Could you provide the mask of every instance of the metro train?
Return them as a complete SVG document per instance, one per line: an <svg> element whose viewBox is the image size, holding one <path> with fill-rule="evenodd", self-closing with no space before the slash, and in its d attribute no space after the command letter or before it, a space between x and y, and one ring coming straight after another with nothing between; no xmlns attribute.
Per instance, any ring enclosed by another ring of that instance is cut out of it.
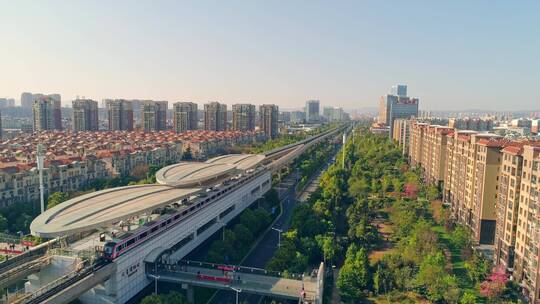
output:
<svg viewBox="0 0 540 304"><path fill-rule="evenodd" d="M234 188L242 185L259 174L251 174L242 179L238 180L238 182L230 185L230 186L220 189L216 192L206 193L202 200L192 205L169 216L146 225L136 230L135 233L125 236L122 240L115 242L114 241L106 242L103 248L102 257L106 260L111 261L154 236L159 234L171 228L183 220L197 212L213 200L221 197L229 193Z"/></svg>

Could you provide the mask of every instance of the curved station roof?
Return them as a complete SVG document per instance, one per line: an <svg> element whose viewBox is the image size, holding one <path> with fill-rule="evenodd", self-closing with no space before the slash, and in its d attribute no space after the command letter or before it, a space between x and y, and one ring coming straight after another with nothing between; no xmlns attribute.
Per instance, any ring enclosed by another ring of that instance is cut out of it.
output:
<svg viewBox="0 0 540 304"><path fill-rule="evenodd" d="M39 216L31 223L30 227L32 234L44 237L53 237L72 234L110 225L123 219L159 208L200 191L200 188L181 189L163 185L139 185L120 187L98 191L80 196L60 204L48 210Z"/></svg>
<svg viewBox="0 0 540 304"><path fill-rule="evenodd" d="M30 227L32 234L44 237L53 237L73 234L111 225L124 219L157 209L202 191L204 187L199 186L232 174L255 167L264 159L264 155L249 155L234 154L214 158L204 162L183 162L163 168L156 173L158 184L146 185L136 185L107 189L87 194L71 199L52 208L40 215L32 222Z"/></svg>
<svg viewBox="0 0 540 304"><path fill-rule="evenodd" d="M242 170L247 170L251 168L255 167L265 159L265 156L261 154L231 154L229 155L225 155L210 159L205 163L216 164L229 164L234 165L237 169Z"/></svg>
<svg viewBox="0 0 540 304"><path fill-rule="evenodd" d="M168 166L160 170L156 174L156 181L160 184L183 188L202 184L230 173L235 170L235 166L226 164L213 164L189 162L183 162Z"/></svg>
<svg viewBox="0 0 540 304"><path fill-rule="evenodd" d="M182 162L163 168L156 173L157 183L177 187L185 187L198 186L218 179L224 176L249 169L257 166L265 157L264 155L248 154L232 154L213 158L203 163L195 162Z"/></svg>

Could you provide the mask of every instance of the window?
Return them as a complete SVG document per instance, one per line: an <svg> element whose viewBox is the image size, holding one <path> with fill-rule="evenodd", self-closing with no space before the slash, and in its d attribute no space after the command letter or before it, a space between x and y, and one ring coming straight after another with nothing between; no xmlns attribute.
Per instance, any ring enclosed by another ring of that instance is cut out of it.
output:
<svg viewBox="0 0 540 304"><path fill-rule="evenodd" d="M205 231L217 222L217 220L218 219L214 218L213 219L209 221L197 229L197 235Z"/></svg>
<svg viewBox="0 0 540 304"><path fill-rule="evenodd" d="M181 240L171 247L171 249L173 252L176 251L184 246L192 240L194 239L194 235L192 232L191 234L187 236Z"/></svg>
<svg viewBox="0 0 540 304"><path fill-rule="evenodd" d="M251 194L253 195L259 191L260 190L260 186L259 186L255 187L255 188L251 190Z"/></svg>
<svg viewBox="0 0 540 304"><path fill-rule="evenodd" d="M226 215L230 213L235 209L235 205L233 205L231 206L219 214L219 218L221 219L226 216Z"/></svg>

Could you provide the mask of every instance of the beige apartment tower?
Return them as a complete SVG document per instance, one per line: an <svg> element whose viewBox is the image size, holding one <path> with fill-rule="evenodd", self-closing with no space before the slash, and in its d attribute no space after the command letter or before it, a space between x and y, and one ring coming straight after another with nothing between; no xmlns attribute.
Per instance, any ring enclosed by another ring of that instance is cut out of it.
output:
<svg viewBox="0 0 540 304"><path fill-rule="evenodd" d="M540 256L539 252L540 248L540 201L539 197L540 189L540 147L536 146L526 145L523 149L523 155L521 185L517 218L515 254L514 276L524 289L526 295L532 303L540 303Z"/></svg>
<svg viewBox="0 0 540 304"><path fill-rule="evenodd" d="M73 132L84 131L97 131L99 126L98 125L98 105L96 101L88 99L77 99L72 102L73 116Z"/></svg>
<svg viewBox="0 0 540 304"><path fill-rule="evenodd" d="M421 167L422 163L423 150L424 138L425 131L428 125L427 123L412 122L410 129L409 152L409 159L411 167Z"/></svg>
<svg viewBox="0 0 540 304"><path fill-rule="evenodd" d="M216 131L225 131L227 128L227 107L225 104L221 104L217 102L211 102L204 105L204 122L205 130Z"/></svg>
<svg viewBox="0 0 540 304"><path fill-rule="evenodd" d="M179 133L184 132L188 130L196 130L198 122L198 108L196 103L190 102L178 102L173 104L173 127L175 132Z"/></svg>
<svg viewBox="0 0 540 304"><path fill-rule="evenodd" d="M502 156L502 151L509 143L507 140L497 137L484 138L479 139L476 145L476 166L474 183L471 227L473 232L473 237L481 244L494 244L497 213L496 215L496 206L498 195L499 173Z"/></svg>
<svg viewBox="0 0 540 304"><path fill-rule="evenodd" d="M128 131L133 131L133 110L131 101L120 99L115 100L107 100L106 102L108 114L108 124L109 130L114 131L119 131L123 130Z"/></svg>
<svg viewBox="0 0 540 304"><path fill-rule="evenodd" d="M411 124L415 121L407 119L396 119L394 122L394 129L393 140L398 143L398 144L402 149L404 155L408 154L409 150L410 132Z"/></svg>
<svg viewBox="0 0 540 304"><path fill-rule="evenodd" d="M33 123L34 131L55 130L62 130L61 117L61 106L60 101L55 99L50 96L41 96L34 100L33 109Z"/></svg>
<svg viewBox="0 0 540 304"><path fill-rule="evenodd" d="M444 180L444 175L446 162L447 144L447 135L453 132L452 129L444 126L430 125L425 128L423 133L424 137L423 144L421 145L422 151L422 162L424 181L431 185L441 188Z"/></svg>
<svg viewBox="0 0 540 304"><path fill-rule="evenodd" d="M144 100L141 105L143 130L146 132L159 131L166 130L166 117L168 106L168 101L160 101Z"/></svg>
<svg viewBox="0 0 540 304"><path fill-rule="evenodd" d="M513 268L515 259L515 250L519 205L521 193L521 180L523 172L523 155L525 142L513 142L502 150L500 172L499 170L498 198L496 208L497 216L496 223L494 257L495 264L504 266L506 269Z"/></svg>
<svg viewBox="0 0 540 304"><path fill-rule="evenodd" d="M260 105L259 111L260 115L260 130L264 132L269 139L274 139L278 137L278 122L279 110L277 105L271 104Z"/></svg>
<svg viewBox="0 0 540 304"><path fill-rule="evenodd" d="M232 107L232 126L233 130L244 131L253 131L255 128L255 124L256 110L254 105L250 104L234 104Z"/></svg>
<svg viewBox="0 0 540 304"><path fill-rule="evenodd" d="M530 303L540 304L540 141L520 140L509 140L496 135L467 130L461 130L417 123L411 123L409 160L422 168L425 180L430 183L437 178L433 174L440 163L444 162L443 181L443 202L450 206L452 220L470 229L475 244L493 245L495 264L503 267L521 287ZM442 136L446 136L446 147L444 147ZM438 166L435 157L440 157ZM446 153L438 152L445 148Z"/></svg>

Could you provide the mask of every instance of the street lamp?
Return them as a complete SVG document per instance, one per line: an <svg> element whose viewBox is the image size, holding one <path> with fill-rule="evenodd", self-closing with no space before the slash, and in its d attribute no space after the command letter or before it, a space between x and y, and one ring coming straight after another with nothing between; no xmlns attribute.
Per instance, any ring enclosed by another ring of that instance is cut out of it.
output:
<svg viewBox="0 0 540 304"><path fill-rule="evenodd" d="M283 231L284 230L280 229L272 227L271 229L277 231L278 233L278 248L279 248L281 244L280 240L281 238L281 234Z"/></svg>
<svg viewBox="0 0 540 304"><path fill-rule="evenodd" d="M240 303L239 302L239 293L242 292L242 289L238 289L233 287L229 287L236 292L236 304Z"/></svg>

